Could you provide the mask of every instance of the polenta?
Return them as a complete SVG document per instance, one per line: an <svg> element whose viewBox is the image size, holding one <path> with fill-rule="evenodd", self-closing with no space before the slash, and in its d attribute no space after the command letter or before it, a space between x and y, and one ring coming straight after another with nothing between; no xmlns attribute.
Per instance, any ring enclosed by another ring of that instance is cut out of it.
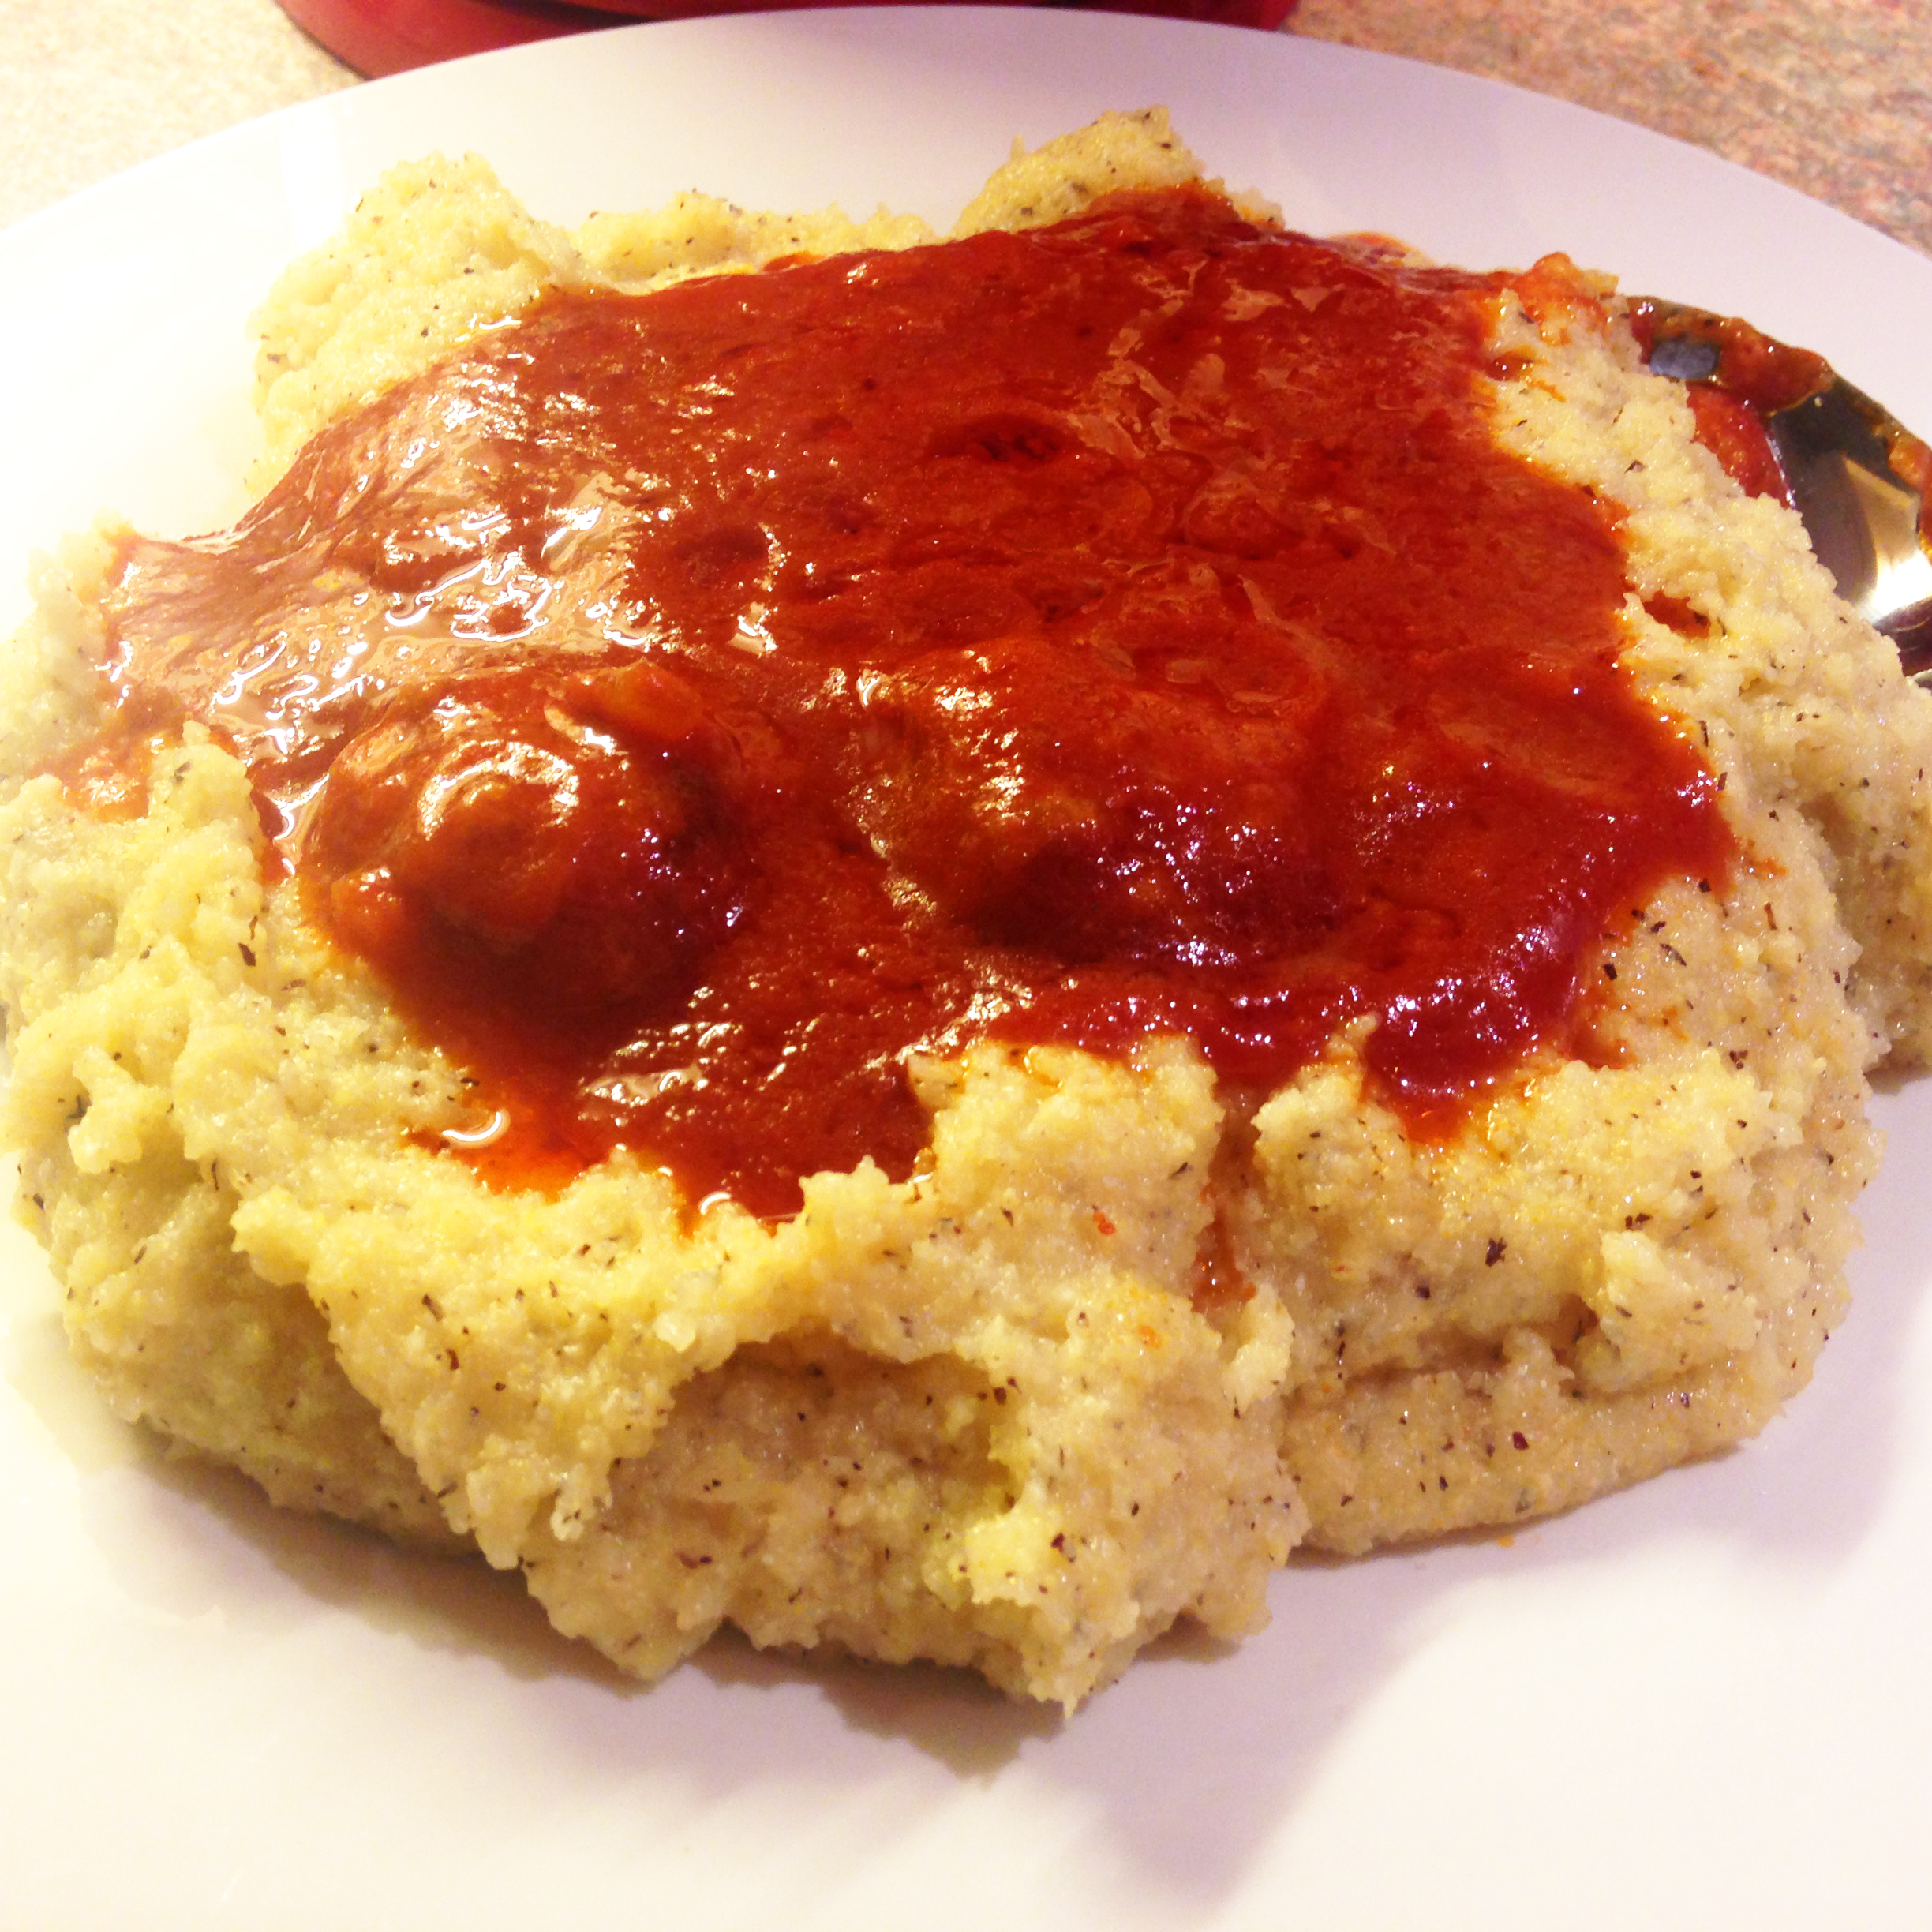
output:
<svg viewBox="0 0 1932 1932"><path fill-rule="evenodd" d="M1014 1693L1074 1705L1178 1617L1236 1637L1264 1621L1267 1581L1298 1543L1346 1553L1556 1510L1755 1432L1801 1385L1842 1306L1855 1196L1876 1164L1866 1073L1932 1046L1932 706L1834 594L1788 508L1739 492L1697 441L1680 390L1646 373L1613 290L1558 260L1513 277L1436 270L1381 243L1311 243L1210 182L1152 112L1015 155L943 241L910 218L749 215L700 196L564 233L528 215L475 160L398 169L260 313L261 500L234 534L170 545L105 526L48 564L6 668L0 946L23 1214L53 1259L74 1349L121 1412L249 1473L273 1496L517 1567L557 1626L648 1677L731 1622L754 1641L970 1665Z"/></svg>

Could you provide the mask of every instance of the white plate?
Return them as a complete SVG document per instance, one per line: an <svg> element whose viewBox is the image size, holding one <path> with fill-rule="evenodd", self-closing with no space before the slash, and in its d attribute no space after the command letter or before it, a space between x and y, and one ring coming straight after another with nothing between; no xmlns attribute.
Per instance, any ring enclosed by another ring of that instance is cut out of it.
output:
<svg viewBox="0 0 1932 1932"><path fill-rule="evenodd" d="M1169 1646L1065 1727L942 1672L792 1665L727 1643L648 1693L552 1637L513 1583L269 1511L238 1479L170 1466L99 1409L65 1357L43 1267L23 1236L1 1256L0 1921L9 1927L465 1928L576 1925L822 1928L1251 1926L1758 1927L1920 1923L1932 1886L1919 1838L1932 1805L1932 1676L1923 1632L1932 1584L1932 1323L1927 1307L1932 1084L1881 1101L1893 1151L1866 1203L1856 1309L1806 1396L1755 1445L1517 1536L1281 1576L1269 1633L1227 1655ZM249 440L245 316L287 257L321 237L387 162L434 148L481 150L540 212L564 220L698 185L756 205L894 203L948 219L1018 134L1032 144L1112 107L1163 100L1212 166L1276 197L1299 226L1382 230L1473 266L1521 262L1558 247L1646 290L1734 310L1824 351L1908 419L1932 425L1932 263L1784 189L1638 129L1484 82L1324 44L1139 19L968 9L788 15L627 28L413 74L297 109L141 168L0 236L0 625L19 616L27 552L109 504L163 530L208 526L234 510Z"/></svg>

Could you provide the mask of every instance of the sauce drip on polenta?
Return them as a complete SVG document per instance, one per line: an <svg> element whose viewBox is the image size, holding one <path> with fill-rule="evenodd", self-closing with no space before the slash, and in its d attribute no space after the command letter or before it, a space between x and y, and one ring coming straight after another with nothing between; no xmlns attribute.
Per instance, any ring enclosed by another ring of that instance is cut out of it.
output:
<svg viewBox="0 0 1932 1932"><path fill-rule="evenodd" d="M620 1147L768 1215L796 1208L800 1176L871 1159L904 1177L928 1133L904 1065L987 1037L1122 1052L1151 1034L1184 1032L1230 1083L1275 1085L1362 1017L1370 1079L1415 1125L1439 1125L1537 1046L1583 1044L1598 935L1667 875L1719 876L1732 855L1711 776L1689 744L1634 698L1616 665L1626 571L1613 523L1593 501L1496 448L1485 414L1488 328L1503 279L1417 266L1376 243L1322 243L1252 223L1205 189L1118 194L1054 227L689 280L644 296L560 291L323 432L233 532L179 544L129 537L108 609L119 743L187 717L211 724L249 764L270 837L319 922L383 976L411 1021L466 1064L509 1129L479 1160L503 1181L554 1181Z"/></svg>

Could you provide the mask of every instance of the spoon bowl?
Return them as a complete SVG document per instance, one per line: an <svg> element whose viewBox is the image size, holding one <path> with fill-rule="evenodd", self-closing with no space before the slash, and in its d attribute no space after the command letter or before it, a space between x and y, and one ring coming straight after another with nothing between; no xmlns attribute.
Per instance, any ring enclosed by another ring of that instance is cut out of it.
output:
<svg viewBox="0 0 1932 1932"><path fill-rule="evenodd" d="M1656 298L1633 300L1631 320L1652 371L1686 384L1719 389L1749 408L1762 429L1791 503L1804 522L1814 548L1849 605L1896 644L1907 674L1932 689L1932 535L1927 511L1932 496L1932 450L1877 402L1810 352L1792 349L1739 320Z"/></svg>

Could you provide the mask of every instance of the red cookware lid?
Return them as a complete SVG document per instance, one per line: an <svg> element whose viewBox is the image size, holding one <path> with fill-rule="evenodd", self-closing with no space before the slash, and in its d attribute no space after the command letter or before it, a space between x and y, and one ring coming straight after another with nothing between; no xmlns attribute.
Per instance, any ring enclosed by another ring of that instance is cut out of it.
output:
<svg viewBox="0 0 1932 1932"><path fill-rule="evenodd" d="M301 28L345 62L365 75L376 76L612 22L608 13L556 0L279 0L284 12Z"/></svg>
<svg viewBox="0 0 1932 1932"><path fill-rule="evenodd" d="M348 65L369 76L387 74L439 61L613 23L612 16L665 18L754 11L811 4L811 0L279 0L283 9L297 24ZM1260 28L1277 27L1293 9L1296 0L1097 0L1112 10L1162 14Z"/></svg>

